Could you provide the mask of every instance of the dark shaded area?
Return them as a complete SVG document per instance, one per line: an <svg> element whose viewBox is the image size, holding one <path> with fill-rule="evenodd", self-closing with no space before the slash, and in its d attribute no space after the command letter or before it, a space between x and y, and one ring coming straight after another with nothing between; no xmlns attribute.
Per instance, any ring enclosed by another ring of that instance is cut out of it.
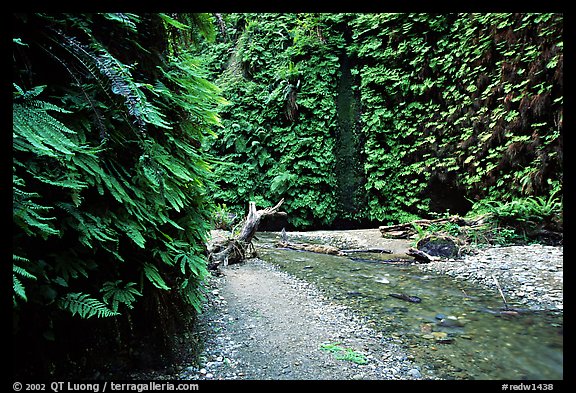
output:
<svg viewBox="0 0 576 393"><path fill-rule="evenodd" d="M15 380L29 380L33 378L91 379L108 378L128 378L132 372L156 369L163 369L182 362L195 363L200 346L197 338L194 333L195 313L191 306L183 303L181 298L172 294L158 292L145 298L136 307L136 312L114 318L90 319L83 319L78 316L71 318L68 313L63 311L58 315L50 315L45 313L42 306L30 304L13 319L13 376Z"/></svg>
<svg viewBox="0 0 576 393"><path fill-rule="evenodd" d="M437 213L446 213L447 210L452 214L456 214L463 216L467 214L472 207L472 203L466 197L465 190L459 188L455 185L455 181L453 177L443 176L434 176L429 182L429 183L423 194L423 198L430 198L430 211Z"/></svg>
<svg viewBox="0 0 576 393"><path fill-rule="evenodd" d="M340 76L337 91L336 106L338 125L336 132L335 156L336 160L336 166L335 170L337 182L336 192L338 205L341 217L347 218L351 218L350 224L357 225L352 222L357 218L365 216L360 210L366 205L366 196L364 186L366 182L363 166L365 161L362 155L364 139L360 126L360 100L352 87L360 82L351 74L351 68L355 67L354 61L345 53L341 53L340 58ZM335 227L345 228L347 224L334 222ZM345 36L349 36L349 32Z"/></svg>

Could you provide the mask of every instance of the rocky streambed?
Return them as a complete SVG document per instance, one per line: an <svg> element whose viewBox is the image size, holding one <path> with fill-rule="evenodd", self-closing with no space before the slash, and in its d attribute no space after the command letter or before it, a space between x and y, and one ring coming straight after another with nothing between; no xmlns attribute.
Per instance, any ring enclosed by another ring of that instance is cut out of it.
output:
<svg viewBox="0 0 576 393"><path fill-rule="evenodd" d="M170 374L155 374L153 378L222 380L253 379L379 379L562 379L563 247L535 245L479 248L457 260L444 260L423 264L410 263L393 267L384 263L356 262L347 258L270 248L280 233L263 233L256 242L262 257L222 268L223 275L211 277L206 284L207 301L200 317L196 334L204 342L198 361L174 367ZM376 228L366 230L295 232L287 233L289 240L332 245L341 248L386 248L392 251L391 258L406 258L406 250L414 244L408 240L384 239ZM410 303L386 295L400 290L423 298L422 303ZM519 310L520 314L499 313L503 305L497 285L510 307Z"/></svg>
<svg viewBox="0 0 576 393"><path fill-rule="evenodd" d="M472 247L468 253L457 259L444 259L423 264L416 264L420 270L447 275L459 280L465 280L482 286L493 291L497 291L496 279L508 301L517 302L531 309L563 310L563 246L533 245L508 246ZM360 229L362 230L293 232L288 235L296 239L328 244L342 248L363 248L378 247L390 249L394 255L406 255L406 251L413 245L411 240L383 238L378 229Z"/></svg>

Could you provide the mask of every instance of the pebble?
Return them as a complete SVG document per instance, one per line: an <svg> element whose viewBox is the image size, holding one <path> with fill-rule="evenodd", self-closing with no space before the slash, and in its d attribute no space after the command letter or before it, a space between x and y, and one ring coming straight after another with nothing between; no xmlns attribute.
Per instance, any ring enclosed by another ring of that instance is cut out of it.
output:
<svg viewBox="0 0 576 393"><path fill-rule="evenodd" d="M457 279L469 280L493 291L497 290L492 277L496 277L509 303L517 302L530 309L539 310L553 310L562 309L563 299L563 246L526 245L522 246L488 247L475 249L473 253L467 254L460 260L456 262L442 261L418 265L422 270L449 275Z"/></svg>
<svg viewBox="0 0 576 393"><path fill-rule="evenodd" d="M415 379L419 379L422 377L420 372L418 369L414 368L411 368L407 373L409 376Z"/></svg>

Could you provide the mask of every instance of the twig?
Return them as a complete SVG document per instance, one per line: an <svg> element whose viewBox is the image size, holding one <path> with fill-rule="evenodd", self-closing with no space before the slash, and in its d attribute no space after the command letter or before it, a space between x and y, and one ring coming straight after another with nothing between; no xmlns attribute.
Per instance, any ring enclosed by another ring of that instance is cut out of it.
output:
<svg viewBox="0 0 576 393"><path fill-rule="evenodd" d="M501 296L503 300L505 308L505 310L509 310L510 309L508 305L502 290L500 286L498 281L494 275L492 275L492 277Z"/></svg>

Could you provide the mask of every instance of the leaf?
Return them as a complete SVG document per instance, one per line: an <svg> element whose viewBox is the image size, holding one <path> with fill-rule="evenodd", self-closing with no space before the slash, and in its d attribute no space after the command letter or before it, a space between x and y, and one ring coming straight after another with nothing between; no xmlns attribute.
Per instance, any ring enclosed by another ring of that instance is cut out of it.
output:
<svg viewBox="0 0 576 393"><path fill-rule="evenodd" d="M78 314L82 318L90 318L96 315L98 318L116 316L120 313L108 309L106 305L98 300L90 297L88 294L80 293L68 293L64 298L60 299L59 306L63 309L70 311L74 315Z"/></svg>
<svg viewBox="0 0 576 393"><path fill-rule="evenodd" d="M158 271L158 268L150 263L145 263L143 268L145 275L152 284L157 288L165 290L170 290L170 287L168 287Z"/></svg>

